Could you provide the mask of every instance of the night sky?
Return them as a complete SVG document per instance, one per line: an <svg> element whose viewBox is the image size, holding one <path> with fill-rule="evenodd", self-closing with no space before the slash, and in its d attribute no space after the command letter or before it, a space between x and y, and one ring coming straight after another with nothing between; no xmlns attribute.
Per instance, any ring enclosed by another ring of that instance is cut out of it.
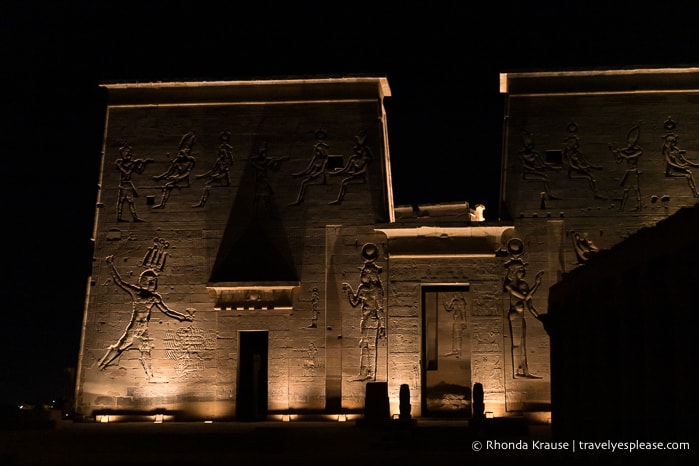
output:
<svg viewBox="0 0 699 466"><path fill-rule="evenodd" d="M413 2L408 6L409 2L253 2L245 7L243 2L174 1L64 2L71 6L48 6L29 1L7 1L0 6L2 74L2 160L5 164L2 184L4 251L2 287L5 343L0 376L0 403L7 404L62 397L67 368L77 365L85 293L92 256L90 245L103 130L104 96L99 83L201 80L236 80L293 77L387 76L393 96L386 100L395 204L465 202L486 204L486 219L497 220L503 101L498 91L500 72L652 67L699 66L699 2L666 2L645 6L592 6L596 2L489 2Z"/></svg>

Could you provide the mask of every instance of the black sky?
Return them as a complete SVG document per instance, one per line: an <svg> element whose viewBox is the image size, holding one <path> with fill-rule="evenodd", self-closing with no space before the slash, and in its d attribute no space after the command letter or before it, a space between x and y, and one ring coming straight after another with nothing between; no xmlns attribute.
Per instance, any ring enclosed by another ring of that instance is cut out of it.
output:
<svg viewBox="0 0 699 466"><path fill-rule="evenodd" d="M486 217L496 215L501 151L502 98L498 91L498 73L508 71L698 66L699 62L699 2L654 2L649 6L586 2L468 2L348 2L234 2L125 0L121 1L64 2L60 5L10 0L0 5L0 44L3 61L2 159L6 164L2 184L4 251L2 287L7 345L0 373L0 403L60 397L65 368L77 364L84 297L91 259L89 245L99 169L104 103L98 83L139 81L224 80L310 76L386 75L394 95L386 101L396 204L464 201L487 204Z"/></svg>

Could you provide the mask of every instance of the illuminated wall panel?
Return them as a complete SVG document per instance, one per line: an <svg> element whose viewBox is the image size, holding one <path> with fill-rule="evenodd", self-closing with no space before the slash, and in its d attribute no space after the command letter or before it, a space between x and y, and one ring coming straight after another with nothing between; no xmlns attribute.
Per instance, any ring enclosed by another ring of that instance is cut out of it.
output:
<svg viewBox="0 0 699 466"><path fill-rule="evenodd" d="M274 413L362 413L368 382L387 382L390 412L398 414L400 386L408 385L413 416L470 417L472 384L483 384L486 409L496 415L550 413L552 385L549 288L598 253L697 201L695 176L699 175L699 143L691 136L699 127L697 69L511 74L502 77L505 111L503 153L487 155L502 160L501 207L471 206L466 202L429 206L393 206L384 98L391 95L385 78L316 79L243 82L124 84L104 85L109 95L94 233L94 261L86 302L76 390L76 412L88 420L100 415L170 415L178 419L262 419ZM588 290L581 289L579 304L593 303Z"/></svg>
<svg viewBox="0 0 699 466"><path fill-rule="evenodd" d="M505 391L508 410L537 410L550 404L551 358L550 339L544 327L548 311L549 288L562 280L568 273L583 266L600 251L610 249L644 228L651 227L684 207L695 205L699 199L694 178L699 175L699 142L694 135L699 127L696 105L699 100L699 69L645 69L518 73L503 75L505 111L501 218L513 219L514 236L522 241L526 286L532 287L539 272L541 284L530 302L544 318L536 319L531 312L527 324L527 360L534 378L512 376L505 372ZM600 292L598 284L577 289L576 308L598 308ZM603 320L576 335L572 331L567 337L581 346L586 346L586 333L606 332ZM610 358L618 357L618 348L631 344L620 336L620 341L611 343ZM604 384L591 366L585 385ZM513 353L506 352L507 366L512 367ZM514 338L515 330L505 338ZM630 397L634 389L627 386ZM559 361L566 355L556 355Z"/></svg>
<svg viewBox="0 0 699 466"><path fill-rule="evenodd" d="M108 104L94 233L94 263L86 303L76 396L76 413L87 418L103 413L169 413L183 419L264 418L267 414L292 410L321 411L326 408L327 309L330 304L347 325L359 324L349 316L355 310L341 291L344 280L357 287L358 267L365 263L354 244L376 234L374 224L391 221L392 205L383 98L391 93L383 77L326 80L133 84L107 84ZM343 225L348 229L339 236L335 254L348 258L335 275L327 274L325 241L327 224ZM360 388L339 391L340 405L361 406ZM384 348L380 376L386 379L386 356ZM340 360L358 364L358 354ZM256 408L246 411L237 398Z"/></svg>

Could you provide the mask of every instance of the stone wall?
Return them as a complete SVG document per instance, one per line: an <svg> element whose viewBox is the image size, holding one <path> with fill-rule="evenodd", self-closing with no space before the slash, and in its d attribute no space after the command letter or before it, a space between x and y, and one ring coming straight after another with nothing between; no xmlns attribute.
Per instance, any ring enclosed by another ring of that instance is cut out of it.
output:
<svg viewBox="0 0 699 466"><path fill-rule="evenodd" d="M536 272L543 271L542 283L532 302L540 313L547 313L548 289L560 281L566 273L580 267L599 251L612 248L641 229L652 226L684 207L695 205L698 199L693 178L699 175L699 142L695 136L699 123L696 107L699 91L696 86L695 69L680 70L631 70L588 72L530 73L508 75L506 107L501 217L514 221L514 236L522 240L529 284L533 282ZM548 397L550 376L528 382L522 387L505 373L507 401L515 401L520 394L526 408ZM535 336L529 347L530 365L537 364L544 374L550 374L548 338L540 321L528 327ZM683 170L668 168L666 153L685 158ZM582 289L581 296L595 291Z"/></svg>
<svg viewBox="0 0 699 466"><path fill-rule="evenodd" d="M261 411L322 410L326 405L326 373L328 359L326 314L331 307L342 317L349 306L341 291L341 282L355 280L362 245L376 237L372 225L389 220L389 195L382 99L387 86L379 78L291 83L204 83L107 86L109 96L99 197L95 225L95 258L86 304L77 391L77 412L85 417L100 413L173 413L183 418L235 418L238 396L263 397ZM265 377L251 383L265 385L249 393L237 383L241 376L241 332L256 332L269 340L265 348L250 347L253 368L263 356ZM334 273L328 273L326 225L346 225L332 249L340 260ZM342 406L357 407L360 395L341 390ZM157 278L157 290L145 280ZM365 164L367 172L351 175Z"/></svg>
<svg viewBox="0 0 699 466"><path fill-rule="evenodd" d="M388 273L389 315L389 351L391 355L392 369L390 373L389 388L395 394L389 399L396 399L400 384L407 383L411 386L411 403L416 415L422 414L421 391L417 388L423 388L422 372L425 368L418 363L423 360L422 338L425 332L423 321L422 293L425 288L435 287L450 295L450 288L460 289L467 285L468 291L464 293L468 302L469 315L466 328L470 351L460 357L467 365L462 371L469 371L470 386L477 382L483 383L485 391L485 401L489 411L504 413L505 389L503 381L503 372L505 368L503 324L502 261L493 254L491 258L429 258L391 259Z"/></svg>

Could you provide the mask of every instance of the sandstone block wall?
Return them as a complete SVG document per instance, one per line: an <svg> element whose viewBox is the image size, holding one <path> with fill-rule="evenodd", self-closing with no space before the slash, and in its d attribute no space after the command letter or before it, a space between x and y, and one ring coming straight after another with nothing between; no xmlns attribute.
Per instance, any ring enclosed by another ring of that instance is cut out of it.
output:
<svg viewBox="0 0 699 466"><path fill-rule="evenodd" d="M382 100L387 87L380 78L311 83L198 83L163 85L110 85L99 199L96 211L94 265L86 304L76 397L76 412L88 417L100 413L170 413L187 418L235 418L238 397L264 395L260 413L325 409L327 361L338 357L327 353L326 317L329 307L342 319L347 300L339 290L343 281L353 281L363 261L356 248L372 238L375 221L389 221L389 191ZM250 383L263 385L264 391L241 386L241 331L267 335L267 346L250 348L252 370L265 374ZM340 262L336 273L328 274L326 225L345 225L348 229L338 237L337 255L351 257ZM359 406L359 394L346 389L337 391L344 405ZM322 146L325 165L314 165L314 151ZM341 345L338 354L355 351Z"/></svg>
<svg viewBox="0 0 699 466"><path fill-rule="evenodd" d="M543 282L532 303L541 312L547 312L548 288L561 280L566 273L584 265L588 256L599 250L610 249L641 229L652 226L680 209L697 203L694 178L699 175L699 142L695 136L699 123L696 107L699 91L696 86L696 69L679 70L627 70L600 72L538 73L509 75L506 100L505 143L503 149L502 219L512 219L515 236L523 241L528 280L531 285L537 271L543 271ZM508 406L520 399L526 409L550 397L549 377L525 382L525 387L505 375ZM535 321L528 328L534 336L529 349L531 365L537 364L544 374L549 373L549 341L541 323ZM683 170L669 169L666 152L680 153L686 162ZM580 296L595 294L599 290L581 289Z"/></svg>

